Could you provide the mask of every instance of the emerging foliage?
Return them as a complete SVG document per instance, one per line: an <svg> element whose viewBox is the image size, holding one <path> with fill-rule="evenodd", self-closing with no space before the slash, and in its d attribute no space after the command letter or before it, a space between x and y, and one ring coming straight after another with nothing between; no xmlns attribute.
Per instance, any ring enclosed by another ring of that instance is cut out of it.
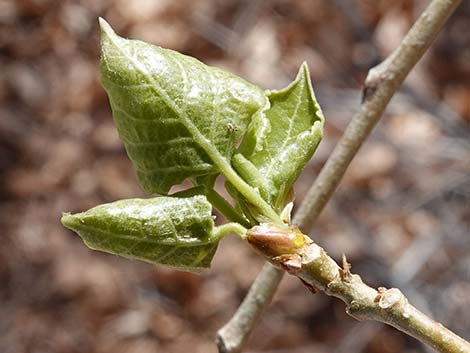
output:
<svg viewBox="0 0 470 353"><path fill-rule="evenodd" d="M314 152L322 136L323 116L314 96L307 66L303 64L295 81L283 90L266 92L236 76L219 69L207 66L194 58L136 40L129 40L119 37L104 20L100 19L102 32L101 81L108 94L118 131L136 170L140 184L149 193L168 194L171 187L189 178L196 186L168 197L124 200L99 206L75 215L65 214L62 219L64 225L78 233L90 248L183 270L196 272L209 266L221 237L233 231L244 238L248 226L269 222L277 227L286 228L292 206L285 208L290 198L293 184ZM237 200L236 210L212 188L216 178L221 172L226 177L228 190ZM232 222L215 228L211 213L214 205Z"/></svg>
<svg viewBox="0 0 470 353"><path fill-rule="evenodd" d="M68 228L78 233L88 247L129 258L142 260L156 264L161 264L192 272L197 272L209 266L218 245L218 239L214 234L214 222L211 214L212 206L204 196L196 196L189 198L183 198L161 197L149 199L129 199L101 205L84 212L73 215L63 214L62 223Z"/></svg>
<svg viewBox="0 0 470 353"><path fill-rule="evenodd" d="M128 40L117 36L105 21L101 20L102 40L101 81L109 96L114 118L121 138L125 144L127 152L135 167L142 187L149 193L167 194L171 186L180 183L189 177L196 177L219 173L219 168L215 160L226 159L230 160L236 145L244 134L252 116L267 104L267 100L262 90L238 77L217 68L210 67L191 57L136 40Z"/></svg>
<svg viewBox="0 0 470 353"><path fill-rule="evenodd" d="M240 147L241 154L235 155L233 162L236 169L249 182L260 190L264 198L279 212L285 207L292 187L304 167L312 156L322 137L324 120L323 115L314 95L307 65L303 63L296 78L288 87L281 90L268 92L270 107L265 113L257 116L253 121Z"/></svg>

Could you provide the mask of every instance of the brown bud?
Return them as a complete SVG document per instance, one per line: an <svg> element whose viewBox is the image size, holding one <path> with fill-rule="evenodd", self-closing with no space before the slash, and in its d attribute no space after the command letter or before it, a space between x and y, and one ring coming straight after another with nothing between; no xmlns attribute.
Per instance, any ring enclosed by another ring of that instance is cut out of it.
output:
<svg viewBox="0 0 470 353"><path fill-rule="evenodd" d="M299 249L300 249L312 241L308 237L301 233L296 226L289 226L284 227L269 223L263 223L248 230L247 237L248 242L264 255L271 258L287 254L293 254L298 253Z"/></svg>

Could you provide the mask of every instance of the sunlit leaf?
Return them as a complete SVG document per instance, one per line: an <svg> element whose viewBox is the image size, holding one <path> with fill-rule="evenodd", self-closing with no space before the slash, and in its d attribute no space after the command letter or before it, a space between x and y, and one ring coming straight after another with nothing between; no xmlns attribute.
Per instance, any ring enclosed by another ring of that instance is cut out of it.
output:
<svg viewBox="0 0 470 353"><path fill-rule="evenodd" d="M283 209L287 202L292 186L313 154L322 137L324 118L313 92L307 65L303 63L294 82L282 90L268 92L270 108L262 114L257 115L249 127L247 134L240 147L241 154L235 155L233 159L233 164L235 168L244 178L248 182L259 190L261 195L279 212Z"/></svg>
<svg viewBox="0 0 470 353"><path fill-rule="evenodd" d="M189 177L200 182L213 179L200 177L219 173L221 161L229 164L236 145L246 132L247 127L253 116L266 106L267 100L265 93L259 88L231 74L217 68L210 67L191 57L136 40L128 40L117 36L108 24L101 19L102 38L101 79L110 99L114 119L129 156L134 165L141 185L147 192L167 194L171 186L180 183Z"/></svg>
<svg viewBox="0 0 470 353"><path fill-rule="evenodd" d="M62 223L68 228L78 233L88 247L128 258L143 260L151 263L166 265L182 270L196 272L209 267L217 247L219 239L214 236L214 222L211 214L212 206L203 195L187 198L162 197L147 199L129 199L101 205L84 212L72 215L66 213L62 218Z"/></svg>

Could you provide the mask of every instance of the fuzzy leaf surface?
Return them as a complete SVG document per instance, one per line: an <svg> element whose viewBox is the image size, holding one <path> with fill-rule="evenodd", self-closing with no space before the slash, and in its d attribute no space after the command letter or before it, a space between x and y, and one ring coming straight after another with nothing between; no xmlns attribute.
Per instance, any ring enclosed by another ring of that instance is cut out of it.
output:
<svg viewBox="0 0 470 353"><path fill-rule="evenodd" d="M102 32L101 81L109 97L115 122L122 140L137 172L138 178L143 189L150 193L167 194L171 186L182 182L187 178L202 181L211 179L202 177L219 173L221 164L229 165L236 145L244 135L251 118L266 106L267 98L262 90L234 75L217 68L210 67L191 57L137 40L129 40L119 37L104 20L100 19Z"/></svg>
<svg viewBox="0 0 470 353"><path fill-rule="evenodd" d="M65 226L79 234L82 239L89 248L133 259L137 259L156 264L166 265L181 270L192 272L199 272L203 269L209 267L218 245L218 239L213 236L214 222L211 214L212 206L203 195L187 198L162 197L147 199L134 199L122 200L97 206L85 212L72 215L67 213L63 215L62 222Z"/></svg>
<svg viewBox="0 0 470 353"><path fill-rule="evenodd" d="M236 170L254 187L258 188L261 194L279 213L288 201L289 194L294 183L318 146L323 134L324 117L314 95L307 65L303 63L295 80L288 86L282 90L268 92L270 108L253 120L243 141L240 146L240 154L234 156L233 163Z"/></svg>

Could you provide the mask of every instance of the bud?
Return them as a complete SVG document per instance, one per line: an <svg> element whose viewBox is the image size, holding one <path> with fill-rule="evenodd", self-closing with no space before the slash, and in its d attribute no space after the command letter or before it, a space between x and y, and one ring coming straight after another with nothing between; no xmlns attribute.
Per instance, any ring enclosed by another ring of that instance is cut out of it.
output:
<svg viewBox="0 0 470 353"><path fill-rule="evenodd" d="M295 254L299 252L300 249L313 241L298 230L297 226L280 226L270 223L263 223L248 230L247 237L248 242L264 255L270 258L288 254Z"/></svg>

